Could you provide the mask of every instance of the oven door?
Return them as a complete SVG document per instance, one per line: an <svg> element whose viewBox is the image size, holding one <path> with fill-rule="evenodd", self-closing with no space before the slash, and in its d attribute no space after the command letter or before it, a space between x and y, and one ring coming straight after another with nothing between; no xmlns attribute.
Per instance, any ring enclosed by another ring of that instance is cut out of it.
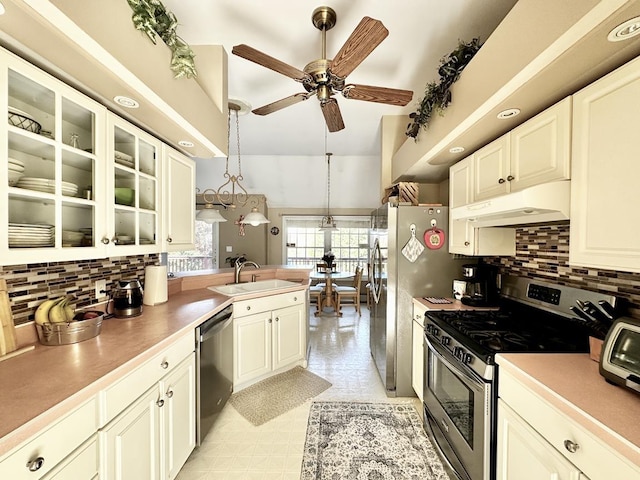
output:
<svg viewBox="0 0 640 480"><path fill-rule="evenodd" d="M425 423L432 431L442 453L461 478L473 480L489 480L491 476L491 440L494 411L494 390L490 381L486 381L470 370L459 364L458 360L443 346L425 336L425 379L424 389Z"/></svg>

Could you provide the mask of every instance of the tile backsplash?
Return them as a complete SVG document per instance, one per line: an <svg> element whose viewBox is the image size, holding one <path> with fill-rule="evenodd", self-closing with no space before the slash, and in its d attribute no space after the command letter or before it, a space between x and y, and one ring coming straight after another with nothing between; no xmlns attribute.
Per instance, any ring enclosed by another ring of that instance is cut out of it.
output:
<svg viewBox="0 0 640 480"><path fill-rule="evenodd" d="M614 295L627 301L628 315L640 318L640 273L636 273L597 269L589 267L577 267L569 265L569 222L558 224L520 227L516 229L516 257L493 257L485 259L488 263L499 265L503 274L527 277L558 284Z"/></svg>
<svg viewBox="0 0 640 480"><path fill-rule="evenodd" d="M44 300L65 294L74 296L77 309L96 304L94 285L96 280L105 279L107 283L107 292L110 292L117 280L129 278L138 278L142 283L146 266L157 264L159 259L158 254L152 254L101 259L0 266L0 276L6 279L15 326L33 321L35 309Z"/></svg>

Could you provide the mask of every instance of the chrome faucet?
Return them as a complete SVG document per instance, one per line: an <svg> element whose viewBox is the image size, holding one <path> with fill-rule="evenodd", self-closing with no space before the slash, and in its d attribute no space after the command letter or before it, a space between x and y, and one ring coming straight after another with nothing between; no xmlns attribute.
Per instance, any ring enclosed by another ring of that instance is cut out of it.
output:
<svg viewBox="0 0 640 480"><path fill-rule="evenodd" d="M240 274L242 270L246 265L250 265L257 269L261 268L260 265L255 262L251 261L245 261L243 262L236 262L235 265L234 279L234 283L240 283Z"/></svg>

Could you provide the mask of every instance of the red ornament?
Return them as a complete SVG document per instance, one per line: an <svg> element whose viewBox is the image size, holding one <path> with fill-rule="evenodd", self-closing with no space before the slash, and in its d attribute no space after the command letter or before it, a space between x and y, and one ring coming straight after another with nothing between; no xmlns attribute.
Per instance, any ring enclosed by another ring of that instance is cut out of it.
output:
<svg viewBox="0 0 640 480"><path fill-rule="evenodd" d="M432 227L424 232L424 242L426 247L433 250L440 249L444 245L445 241L445 235L444 231L436 227Z"/></svg>

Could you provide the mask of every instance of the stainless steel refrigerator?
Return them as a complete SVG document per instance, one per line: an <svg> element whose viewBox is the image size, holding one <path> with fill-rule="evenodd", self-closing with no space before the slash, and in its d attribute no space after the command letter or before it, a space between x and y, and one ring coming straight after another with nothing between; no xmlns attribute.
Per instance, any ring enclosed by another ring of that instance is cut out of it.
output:
<svg viewBox="0 0 640 480"><path fill-rule="evenodd" d="M453 255L448 253L448 207L394 206L387 204L372 212L369 238L370 252L370 278L373 297L373 304L371 308L370 345L371 353L386 390L388 396L415 396L411 382L412 356L412 298L425 296L452 297L452 280L460 275L464 259L454 259ZM425 232L427 232L427 242L425 245Z"/></svg>

